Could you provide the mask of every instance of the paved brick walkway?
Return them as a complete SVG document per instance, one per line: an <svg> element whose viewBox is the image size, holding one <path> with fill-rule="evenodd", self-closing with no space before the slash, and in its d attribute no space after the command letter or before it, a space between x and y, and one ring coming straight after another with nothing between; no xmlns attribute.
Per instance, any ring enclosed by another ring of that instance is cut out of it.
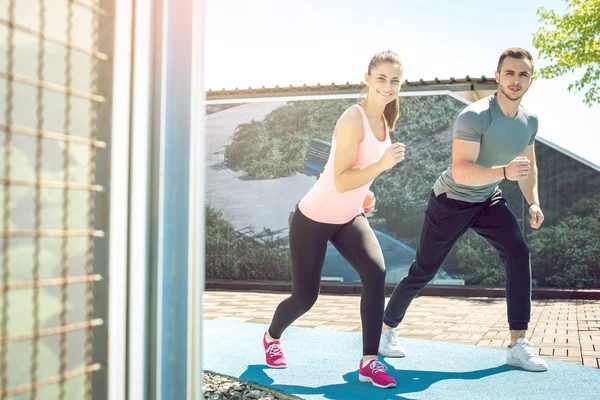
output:
<svg viewBox="0 0 600 400"><path fill-rule="evenodd" d="M496 348L505 348L509 339L505 300L495 298L432 297L424 296L414 300L397 332L404 337L444 341ZM600 301L590 300L535 300L533 304L533 312L528 337L542 356L596 368L600 368ZM203 297L203 319L222 319L269 324L277 304L288 294L226 291L205 291ZM360 332L359 296L321 295L313 308L296 322L293 326Z"/></svg>

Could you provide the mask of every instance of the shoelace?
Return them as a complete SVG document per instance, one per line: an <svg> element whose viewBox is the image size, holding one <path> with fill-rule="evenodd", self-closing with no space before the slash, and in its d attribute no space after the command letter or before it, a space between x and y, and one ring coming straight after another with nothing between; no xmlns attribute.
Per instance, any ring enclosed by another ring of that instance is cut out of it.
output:
<svg viewBox="0 0 600 400"><path fill-rule="evenodd" d="M526 354L531 357L537 357L537 354L531 346L532 345L528 342L524 342L526 343L521 343L521 347Z"/></svg>
<svg viewBox="0 0 600 400"><path fill-rule="evenodd" d="M388 332L390 333L386 333L386 334L388 337L390 343L389 347L395 347L399 344L397 343L397 339L396 335L392 332Z"/></svg>
<svg viewBox="0 0 600 400"><path fill-rule="evenodd" d="M387 367L385 365L378 361L372 361L369 365L373 373L385 372L387 369Z"/></svg>
<svg viewBox="0 0 600 400"><path fill-rule="evenodd" d="M273 343L267 348L266 352L271 356L277 356L282 355L282 351L281 346L277 343Z"/></svg>

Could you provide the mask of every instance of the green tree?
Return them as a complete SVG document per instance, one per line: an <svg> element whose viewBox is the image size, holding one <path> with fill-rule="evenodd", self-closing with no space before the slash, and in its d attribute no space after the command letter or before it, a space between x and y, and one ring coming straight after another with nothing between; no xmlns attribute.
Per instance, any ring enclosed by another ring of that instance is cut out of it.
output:
<svg viewBox="0 0 600 400"><path fill-rule="evenodd" d="M569 288L600 288L600 219L600 197L580 199L564 211L565 217L557 225L544 226L538 231L531 232L527 239L531 251L532 273L534 286ZM504 285L506 278L505 268L495 249L486 240L469 230L457 243L455 250L449 256L444 268L450 273L463 275L466 285Z"/></svg>
<svg viewBox="0 0 600 400"><path fill-rule="evenodd" d="M277 242L267 239L263 245L257 243L251 239L238 234L233 226L222 214L219 210L206 205L205 209L206 233L206 245L205 254L207 278L232 279L255 279L291 281L291 271L289 255L289 250L285 247L279 247Z"/></svg>
<svg viewBox="0 0 600 400"><path fill-rule="evenodd" d="M540 69L539 74L542 78L551 79L582 68L585 70L583 76L577 81L569 85L569 91L585 92L585 103L590 106L594 103L600 103L600 0L565 0L567 4L565 15L560 15L553 10L549 10L543 7L539 8L537 12L543 25L533 37L533 44L539 51L540 56L552 62L552 64Z"/></svg>
<svg viewBox="0 0 600 400"><path fill-rule="evenodd" d="M500 286L505 285L506 279L505 267L496 250L484 239L470 229L465 235L461 237L454 248L454 250L449 256L444 267L448 273L462 275L465 280L465 285L477 285Z"/></svg>
<svg viewBox="0 0 600 400"><path fill-rule="evenodd" d="M586 288L598 288L600 284L600 249L597 245L600 241L600 221L590 216L584 217L572 216L560 222L557 226L541 230L533 235L530 245L533 263L532 270L533 277L543 286Z"/></svg>
<svg viewBox="0 0 600 400"><path fill-rule="evenodd" d="M351 104L356 103L355 99L330 100L290 102L276 109L270 113L261 121L253 120L249 123L239 125L236 129L230 145L227 150L228 166L245 171L248 177L255 179L275 179L283 177L292 176L297 173L304 173L303 160L311 139L315 138L330 141L333 134L333 130L339 117Z"/></svg>

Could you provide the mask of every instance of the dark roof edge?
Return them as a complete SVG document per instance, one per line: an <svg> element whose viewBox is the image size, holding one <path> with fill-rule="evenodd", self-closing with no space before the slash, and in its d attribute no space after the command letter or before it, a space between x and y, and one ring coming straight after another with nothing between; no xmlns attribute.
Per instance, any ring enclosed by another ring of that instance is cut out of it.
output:
<svg viewBox="0 0 600 400"><path fill-rule="evenodd" d="M351 84L347 82L346 84L314 85L292 86L287 87L261 88L236 89L230 90L225 89L219 90L213 90L209 89L206 93L207 100L235 99L262 97L303 96L347 94L354 94L359 93L366 85L362 82L355 84ZM460 79L451 78L442 80L437 79L426 81L422 80L416 81L405 81L402 85L402 91L406 92L444 90L452 91L491 90L497 90L497 84L494 78L490 78L483 76L478 78L467 77Z"/></svg>

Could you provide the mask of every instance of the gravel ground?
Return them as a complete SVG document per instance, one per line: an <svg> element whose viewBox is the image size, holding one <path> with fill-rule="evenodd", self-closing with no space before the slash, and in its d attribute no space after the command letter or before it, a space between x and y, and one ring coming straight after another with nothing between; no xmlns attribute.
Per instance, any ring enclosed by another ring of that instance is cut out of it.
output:
<svg viewBox="0 0 600 400"><path fill-rule="evenodd" d="M240 400L244 399L267 400L287 400L293 397L283 397L278 393L267 391L264 388L256 387L246 382L241 382L231 378L204 372L203 375L203 384L202 389L204 394L204 398L208 400Z"/></svg>

